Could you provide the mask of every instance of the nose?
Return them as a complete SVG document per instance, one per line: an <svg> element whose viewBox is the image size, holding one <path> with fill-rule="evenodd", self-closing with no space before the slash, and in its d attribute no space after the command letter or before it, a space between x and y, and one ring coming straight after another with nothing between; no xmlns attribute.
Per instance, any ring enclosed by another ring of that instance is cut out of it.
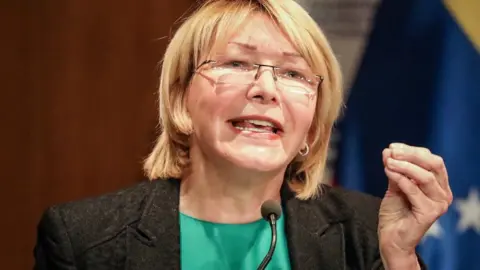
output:
<svg viewBox="0 0 480 270"><path fill-rule="evenodd" d="M255 77L255 82L249 90L247 94L247 98L263 104L270 104L278 102L278 93L276 84L275 79L276 78L273 67L267 66L259 66L257 73Z"/></svg>

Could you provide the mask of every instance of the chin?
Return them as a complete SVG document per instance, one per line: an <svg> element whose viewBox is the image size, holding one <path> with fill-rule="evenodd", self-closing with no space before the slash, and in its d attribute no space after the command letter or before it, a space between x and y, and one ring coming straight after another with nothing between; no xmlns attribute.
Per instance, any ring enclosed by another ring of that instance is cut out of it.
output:
<svg viewBox="0 0 480 270"><path fill-rule="evenodd" d="M250 161L241 160L235 164L239 167L254 171L265 172L277 171L283 168L285 164L277 162L272 162L272 160L258 159L254 159L256 160L248 160Z"/></svg>
<svg viewBox="0 0 480 270"><path fill-rule="evenodd" d="M283 150L279 149L271 148L264 148L256 146L254 147L245 147L239 150L235 149L230 149L229 153L225 153L225 158L238 167L261 172L277 171L283 169L287 166L288 162L288 157Z"/></svg>

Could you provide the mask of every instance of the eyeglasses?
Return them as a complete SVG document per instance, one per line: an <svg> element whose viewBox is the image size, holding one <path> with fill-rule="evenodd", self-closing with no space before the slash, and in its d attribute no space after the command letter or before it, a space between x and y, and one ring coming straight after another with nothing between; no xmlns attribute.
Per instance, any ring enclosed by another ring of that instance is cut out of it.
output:
<svg viewBox="0 0 480 270"><path fill-rule="evenodd" d="M196 69L196 71L205 66L208 66L211 71L216 84L243 85L253 85L260 75L260 68L263 67L271 68L273 72L273 77L278 89L288 94L299 96L300 95L306 96L312 99L317 94L324 79L322 76L316 75L308 71L293 68L289 68L253 63L246 61L233 60L226 58L228 59L214 60L207 60L201 63Z"/></svg>

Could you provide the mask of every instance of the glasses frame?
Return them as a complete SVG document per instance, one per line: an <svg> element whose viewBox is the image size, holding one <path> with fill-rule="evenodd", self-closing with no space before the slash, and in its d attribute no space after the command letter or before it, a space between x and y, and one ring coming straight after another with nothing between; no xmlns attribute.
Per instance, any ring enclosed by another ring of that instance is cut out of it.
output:
<svg viewBox="0 0 480 270"><path fill-rule="evenodd" d="M255 80L258 80L260 72L260 68L263 67L267 67L272 68L273 72L273 77L276 82L278 80L277 75L275 71L279 69L280 69L280 67L269 65L254 63L253 66L257 68L256 74L255 76ZM213 63L217 63L217 61L213 60L206 60L201 63L195 68L195 72L197 72L202 66ZM320 91L322 83L323 83L324 79L324 77L320 75L314 74L319 80L319 82L317 88L317 93Z"/></svg>

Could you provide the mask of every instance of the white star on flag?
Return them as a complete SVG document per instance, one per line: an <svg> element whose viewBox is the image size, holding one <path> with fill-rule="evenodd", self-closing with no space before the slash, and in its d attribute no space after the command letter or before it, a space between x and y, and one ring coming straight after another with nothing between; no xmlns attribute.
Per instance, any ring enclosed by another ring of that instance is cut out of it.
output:
<svg viewBox="0 0 480 270"><path fill-rule="evenodd" d="M469 192L467 199L456 199L455 205L458 211L460 216L460 220L457 227L460 232L464 232L470 228L474 230L480 235L480 198L478 190L472 188Z"/></svg>

